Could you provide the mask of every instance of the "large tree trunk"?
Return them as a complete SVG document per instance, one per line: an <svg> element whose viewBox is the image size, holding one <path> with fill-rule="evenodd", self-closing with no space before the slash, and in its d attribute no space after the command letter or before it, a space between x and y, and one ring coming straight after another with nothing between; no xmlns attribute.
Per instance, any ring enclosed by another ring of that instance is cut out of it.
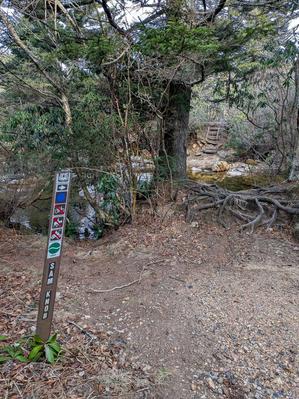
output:
<svg viewBox="0 0 299 399"><path fill-rule="evenodd" d="M297 138L293 156L292 163L289 175L289 181L295 181L299 180L299 111L298 109L297 118Z"/></svg>
<svg viewBox="0 0 299 399"><path fill-rule="evenodd" d="M172 178L176 180L180 180L186 178L186 163L187 151L186 147L188 134L189 115L191 96L191 87L177 82L170 83L168 101L165 111L163 122L163 138L160 150L160 167L159 174L168 178Z"/></svg>
<svg viewBox="0 0 299 399"><path fill-rule="evenodd" d="M293 156L291 168L289 176L289 181L295 181L299 180L299 58L298 56L294 66L295 72L295 90L294 103L292 108L292 114L294 117L294 121L296 138Z"/></svg>

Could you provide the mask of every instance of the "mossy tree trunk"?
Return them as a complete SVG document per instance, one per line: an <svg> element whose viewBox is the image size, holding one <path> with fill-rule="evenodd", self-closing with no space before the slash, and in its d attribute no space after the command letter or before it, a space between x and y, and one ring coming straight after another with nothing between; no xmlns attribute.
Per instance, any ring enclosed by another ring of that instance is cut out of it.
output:
<svg viewBox="0 0 299 399"><path fill-rule="evenodd" d="M168 101L164 111L164 115L162 129L162 144L160 150L159 176L167 179L182 180L186 178L186 172L187 144L188 134L189 116L191 97L191 87L179 82L172 82L169 87Z"/></svg>
<svg viewBox="0 0 299 399"><path fill-rule="evenodd" d="M292 163L289 176L289 181L299 181L299 56L298 56L294 66L295 82L295 93L293 106L292 113L292 119L291 123L293 123L296 137L294 150L293 155Z"/></svg>

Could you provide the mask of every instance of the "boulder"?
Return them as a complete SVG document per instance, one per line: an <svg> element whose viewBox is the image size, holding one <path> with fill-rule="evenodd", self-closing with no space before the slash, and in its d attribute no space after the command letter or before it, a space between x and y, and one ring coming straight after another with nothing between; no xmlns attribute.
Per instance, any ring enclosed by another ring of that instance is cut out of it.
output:
<svg viewBox="0 0 299 399"><path fill-rule="evenodd" d="M230 166L228 162L224 161L217 161L217 162L213 164L212 169L213 172L224 172L229 170L230 168Z"/></svg>
<svg viewBox="0 0 299 399"><path fill-rule="evenodd" d="M245 162L246 164L251 166L255 166L259 163L255 160L253 159L247 159Z"/></svg>

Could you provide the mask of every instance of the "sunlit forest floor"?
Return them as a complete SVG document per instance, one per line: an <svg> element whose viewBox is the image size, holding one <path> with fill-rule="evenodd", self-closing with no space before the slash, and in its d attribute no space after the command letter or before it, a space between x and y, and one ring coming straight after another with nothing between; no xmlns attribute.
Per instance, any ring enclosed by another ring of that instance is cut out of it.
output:
<svg viewBox="0 0 299 399"><path fill-rule="evenodd" d="M182 215L170 214L167 218L153 221L141 216L134 224L122 227L99 241L91 242L66 241L59 283L53 330L57 331L65 352L55 366L38 363L24 364L9 362L0 368L0 398L171 398L175 399L194 398L296 398L299 394L296 390L296 356L298 345L298 288L299 246L287 231L271 231L259 230L252 234L240 233L236 227L227 230L217 225L210 216L194 225L186 224ZM35 235L22 235L12 230L2 229L0 241L1 286L0 297L1 334L9 335L11 341L32 333L35 322L46 238Z"/></svg>

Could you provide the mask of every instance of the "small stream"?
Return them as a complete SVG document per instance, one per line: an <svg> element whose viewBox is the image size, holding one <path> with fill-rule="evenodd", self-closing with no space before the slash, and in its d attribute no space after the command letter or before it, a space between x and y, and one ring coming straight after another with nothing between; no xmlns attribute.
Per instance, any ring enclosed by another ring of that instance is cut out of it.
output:
<svg viewBox="0 0 299 399"><path fill-rule="evenodd" d="M245 190L257 186L266 186L275 183L279 183L283 181L285 177L279 176L274 177L264 172L240 175L233 175L227 172L197 171L189 167L188 174L189 178L195 181L209 183L215 183L222 187L232 191L236 191ZM94 239L98 238L95 232L94 224L95 216L95 212L83 197L83 193L79 192L75 199L71 200L68 214L70 219L66 228L66 235L83 239ZM18 209L10 219L12 227L19 228L23 231L38 233L45 235L48 233L48 223L51 205L51 192L49 192L46 199L37 201L32 205L25 209ZM147 172L146 181L148 182L150 179Z"/></svg>
<svg viewBox="0 0 299 399"><path fill-rule="evenodd" d="M33 205L25 209L17 209L13 215L10 219L12 226L18 228L23 231L31 231L35 233L39 233L45 235L48 233L48 229L49 217L51 205L51 199L48 200L38 201Z"/></svg>
<svg viewBox="0 0 299 399"><path fill-rule="evenodd" d="M38 233L44 235L48 235L48 228L51 206L51 193L49 193L49 197L46 199L37 201L32 205L24 209L17 209L10 219L11 226L24 231ZM71 199L69 206L68 216L66 228L66 236L78 237L79 239L83 239L87 238L92 239L96 239L94 228L95 212L88 202L82 198L83 194L80 192L76 199Z"/></svg>
<svg viewBox="0 0 299 399"><path fill-rule="evenodd" d="M188 177L195 181L209 183L215 183L221 187L225 188L231 191L239 191L249 189L252 187L261 186L266 186L275 183L280 183L286 178L282 176L270 176L264 173L234 176L227 174L227 172L196 172L192 170L188 170Z"/></svg>
<svg viewBox="0 0 299 399"><path fill-rule="evenodd" d="M66 227L66 236L82 239L98 239L103 232L99 229L99 225L96 221L96 213L94 209L85 198L83 190L76 191L74 188L71 192L70 201L68 209L68 217ZM10 218L9 225L10 227L21 230L25 232L32 232L47 235L51 206L51 201L52 193L50 189L49 191L42 194L48 199L38 200L32 205L24 209L19 207ZM141 189L151 182L153 175L153 171L140 171L137 175L137 186ZM87 188L91 197L95 199L99 205L106 201L101 193L96 190L92 185ZM9 188L5 191L9 193ZM105 206L109 207L109 204Z"/></svg>

